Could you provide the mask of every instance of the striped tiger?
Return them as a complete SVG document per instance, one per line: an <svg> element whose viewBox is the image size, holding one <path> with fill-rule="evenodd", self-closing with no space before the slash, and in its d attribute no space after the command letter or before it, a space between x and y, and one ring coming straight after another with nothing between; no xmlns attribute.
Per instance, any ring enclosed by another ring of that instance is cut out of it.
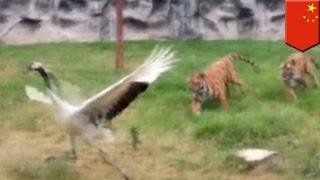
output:
<svg viewBox="0 0 320 180"><path fill-rule="evenodd" d="M255 72L259 72L258 66L246 56L236 53L231 53L219 59L208 67L207 71L195 73L188 77L188 86L189 90L193 93L193 97L191 103L191 109L193 113L199 114L201 110L201 105L203 101L209 98L213 98L218 100L221 105L225 108L229 107L228 99L229 89L228 85L233 84L239 86L241 91L244 93L246 92L245 84L238 74L234 62L236 60L240 60L247 63L252 66L252 67Z"/></svg>
<svg viewBox="0 0 320 180"><path fill-rule="evenodd" d="M287 59L280 65L280 71L281 77L285 86L286 93L294 100L298 100L295 90L297 87L301 86L305 88L308 86L307 83L307 77L311 77L314 83L317 87L320 87L320 83L318 78L316 74L316 69L319 69L318 62L313 58L306 55L302 53L294 53L290 55L289 55Z"/></svg>

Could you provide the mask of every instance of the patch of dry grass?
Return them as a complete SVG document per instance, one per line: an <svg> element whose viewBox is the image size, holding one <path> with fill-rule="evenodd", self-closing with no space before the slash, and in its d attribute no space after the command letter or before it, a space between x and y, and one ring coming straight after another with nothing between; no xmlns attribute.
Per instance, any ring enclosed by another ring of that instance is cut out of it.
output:
<svg viewBox="0 0 320 180"><path fill-rule="evenodd" d="M6 64L0 63L0 81L3 81L8 80L16 76L17 76L18 72L18 67L13 63Z"/></svg>

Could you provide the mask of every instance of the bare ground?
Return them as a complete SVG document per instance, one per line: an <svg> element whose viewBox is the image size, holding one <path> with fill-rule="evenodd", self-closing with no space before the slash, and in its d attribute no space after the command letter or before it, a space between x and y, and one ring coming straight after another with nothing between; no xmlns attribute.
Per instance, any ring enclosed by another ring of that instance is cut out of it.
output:
<svg viewBox="0 0 320 180"><path fill-rule="evenodd" d="M218 167L214 167L210 162L207 167L203 166L198 158L201 146L191 146L173 136L161 137L160 141L155 135L150 135L142 137L143 144L135 152L126 137L126 135L117 133L117 142L108 146L109 159L110 158L127 172L132 179L253 179L283 179L280 175L260 169L257 169L248 173L235 174L223 177L215 176L215 172L220 170ZM0 137L0 171L5 179L21 179L26 175L20 171L23 166L31 166L40 167L48 163L47 159L51 157L58 157L67 163L68 175L68 179L84 179L88 180L101 179L121 179L120 175L110 166L103 162L101 158L95 149L89 147L81 141L78 141L78 151L79 159L75 161L68 159L65 155L69 148L69 143L67 138L64 133L60 131L59 127L49 125L46 129L35 132L27 132L19 131L2 133ZM172 160L173 152L179 152L185 154L190 157L190 161L180 164Z"/></svg>

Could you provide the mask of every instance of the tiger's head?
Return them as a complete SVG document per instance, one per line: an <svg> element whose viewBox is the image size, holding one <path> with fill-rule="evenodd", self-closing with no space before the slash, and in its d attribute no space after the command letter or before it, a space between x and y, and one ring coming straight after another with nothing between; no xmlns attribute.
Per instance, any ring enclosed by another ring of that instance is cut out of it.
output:
<svg viewBox="0 0 320 180"><path fill-rule="evenodd" d="M188 78L188 87L189 91L196 93L198 93L204 91L206 89L205 84L205 74L203 73L195 73L191 75Z"/></svg>
<svg viewBox="0 0 320 180"><path fill-rule="evenodd" d="M301 73L297 73L299 72L298 68L299 69L296 65L296 63L295 59L293 59L284 63L280 66L281 72L281 76L286 82L289 86L293 88L298 86L299 82L298 82L302 77L301 78Z"/></svg>
<svg viewBox="0 0 320 180"><path fill-rule="evenodd" d="M293 79L294 77L295 68L294 70L295 62L293 61L288 61L290 62L283 63L280 67L281 71L281 75L283 79L288 80Z"/></svg>

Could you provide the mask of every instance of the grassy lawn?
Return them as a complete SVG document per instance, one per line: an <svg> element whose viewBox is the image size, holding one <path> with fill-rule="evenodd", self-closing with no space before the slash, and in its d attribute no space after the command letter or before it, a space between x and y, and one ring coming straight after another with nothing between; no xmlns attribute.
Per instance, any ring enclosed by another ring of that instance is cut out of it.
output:
<svg viewBox="0 0 320 180"><path fill-rule="evenodd" d="M313 88L298 92L300 102L291 102L284 93L279 73L279 64L294 50L280 42L228 41L205 42L201 41L160 42L163 46L173 44L180 60L172 70L163 76L144 94L114 121L118 141L110 147L110 155L117 162L127 168L129 173L136 179L306 179L320 179L320 144L319 140L320 90ZM116 81L139 65L150 52L157 43L150 41L144 42L130 42L126 44L126 69L120 72L114 71L114 45L110 43L73 43L45 44L22 46L10 46L0 45L0 172L7 179L116 179L120 177L108 166L102 163L95 152L79 141L80 160L73 162L67 160L43 161L49 155L60 155L69 149L68 138L55 122L50 108L41 104L29 101L24 93L24 86L28 84L44 89L42 81L38 76L25 74L26 66L33 60L39 60L53 69L58 77L80 87L83 94L89 96ZM261 67L261 73L257 74L246 64L237 61L238 70L250 90L245 96L236 88L232 88L230 101L231 107L227 110L221 109L216 102L206 102L201 115L195 116L190 113L189 105L191 96L187 89L186 78L191 73L204 70L213 60L231 52L239 52L247 55ZM249 147L266 148L278 151L279 155L276 166L250 171L246 171L228 161L228 156L239 149ZM134 151L130 143L130 130L133 127L138 128L142 144ZM315 47L307 53L315 57L320 57L320 47Z"/></svg>

